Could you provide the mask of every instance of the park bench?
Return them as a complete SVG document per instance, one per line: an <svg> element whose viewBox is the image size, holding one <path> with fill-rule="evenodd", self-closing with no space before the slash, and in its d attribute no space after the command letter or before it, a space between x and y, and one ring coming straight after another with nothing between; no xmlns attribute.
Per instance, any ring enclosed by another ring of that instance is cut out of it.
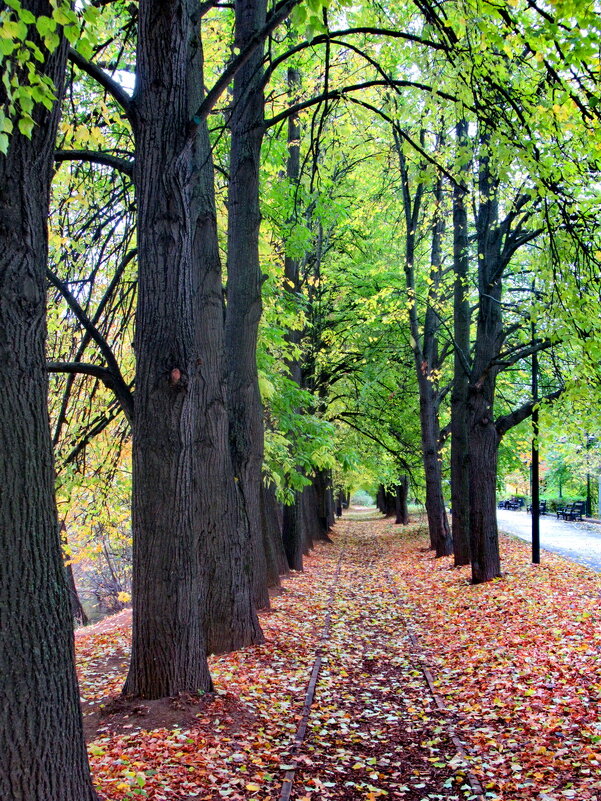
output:
<svg viewBox="0 0 601 801"><path fill-rule="evenodd" d="M585 510L586 505L584 501L576 501L576 502L557 510L557 518L561 517L567 521L571 521L582 520Z"/></svg>
<svg viewBox="0 0 601 801"><path fill-rule="evenodd" d="M513 510L517 510L521 509L524 505L524 500L521 498L512 498L506 502L506 506L505 508Z"/></svg>
<svg viewBox="0 0 601 801"><path fill-rule="evenodd" d="M539 502L539 515L545 515L547 511L547 501L544 500ZM532 505L528 505L527 508L527 513L532 513Z"/></svg>

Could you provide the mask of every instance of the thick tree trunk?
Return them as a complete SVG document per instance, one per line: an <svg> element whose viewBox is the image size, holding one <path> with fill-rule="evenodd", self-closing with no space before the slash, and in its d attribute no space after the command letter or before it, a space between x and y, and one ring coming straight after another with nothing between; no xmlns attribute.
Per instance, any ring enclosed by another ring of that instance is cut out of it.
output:
<svg viewBox="0 0 601 801"><path fill-rule="evenodd" d="M473 583L480 583L501 575L496 516L496 476L499 439L493 420L495 388L498 369L494 364L498 357L504 340L501 303L502 291L501 242L498 224L498 182L492 175L486 150L487 138L482 136L483 154L480 159L479 185L480 205L477 218L479 299L475 351L468 396L468 424L470 480L470 537Z"/></svg>
<svg viewBox="0 0 601 801"><path fill-rule="evenodd" d="M312 483L314 490L314 498L316 521L313 537L314 540L318 539L327 541L331 541L329 535L331 529L335 522L333 493L332 486L332 475L330 470L324 469L317 471L313 478Z"/></svg>
<svg viewBox="0 0 601 801"><path fill-rule="evenodd" d="M480 390L472 389L470 393L469 405L470 421L470 526L472 533L471 548L472 580L475 584L484 582L501 575L496 516L496 481L499 438L492 417L492 404Z"/></svg>
<svg viewBox="0 0 601 801"><path fill-rule="evenodd" d="M161 9L153 0L141 0L139 8L139 29L136 98L138 116L135 177L138 212L138 301L135 338L136 390L133 430L133 632L131 666L123 692L147 698L171 696L183 691L211 690L211 681L206 660L206 639L200 610L207 602L207 585L200 569L200 523L196 482L200 467L196 440L203 389L197 338L199 307L199 281L192 248L196 224L194 150L187 131L192 107L201 101L201 61L190 51L194 33L186 2L167 4Z"/></svg>
<svg viewBox="0 0 601 801"><path fill-rule="evenodd" d="M260 156L264 129L264 100L262 84L263 47L259 46L234 78L232 112L229 124L231 133L230 170L228 193L228 235L226 345L228 370L230 437L235 474L238 480L250 537L253 592L254 603L260 608L269 605L265 556L261 526L261 490L264 434L262 405L259 389L256 355L258 329L262 307L261 294L262 278L259 255L259 230L260 222L259 189ZM266 0L235 0L236 29L235 44L242 51L265 23Z"/></svg>
<svg viewBox="0 0 601 801"><path fill-rule="evenodd" d="M206 659L207 649L239 647L261 638L252 604L248 576L247 542L240 539L237 493L232 471L224 387L222 302L209 141L205 124L199 125L195 135L190 133L190 121L203 95L202 51L194 0L165 4L144 0L140 4L136 95L136 157L135 178L138 209L138 301L135 341L137 371L133 443L133 634L131 666L123 692L153 699L183 692L212 689Z"/></svg>
<svg viewBox="0 0 601 801"><path fill-rule="evenodd" d="M451 495L454 566L468 565L471 561L470 546L469 471L469 448L467 410L470 362L470 327L471 319L468 289L469 255L468 224L465 197L467 189L456 184L453 189L453 202L454 300L454 315L453 330L455 343L453 384L451 400ZM466 147L468 134L466 120L461 120L457 126L457 141L460 147Z"/></svg>
<svg viewBox="0 0 601 801"><path fill-rule="evenodd" d="M47 404L47 382L45 352L46 321L47 222L55 140L59 111L57 102L49 112L39 103L32 113L36 123L30 140L16 131L12 136L7 156L0 155L0 627L0 660L2 679L2 723L0 730L0 798L10 801L91 801L95 798L87 762L74 661L73 629L54 499L54 476ZM40 46L48 59L37 68L54 82L58 98L62 96L67 48L63 40L51 56ZM53 14L49 3L24 0L22 7L36 16ZM0 87L0 102L5 103L4 89ZM27 36L37 39L34 26Z"/></svg>

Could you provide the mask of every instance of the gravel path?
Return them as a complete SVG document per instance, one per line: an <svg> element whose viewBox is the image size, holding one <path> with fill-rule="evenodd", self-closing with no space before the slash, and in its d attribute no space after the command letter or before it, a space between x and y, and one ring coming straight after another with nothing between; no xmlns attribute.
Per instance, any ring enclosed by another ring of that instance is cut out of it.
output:
<svg viewBox="0 0 601 801"><path fill-rule="evenodd" d="M589 567L597 572L601 572L601 524L585 522L567 522L556 519L555 514L549 514L540 517L540 536L541 548L557 553L578 563ZM515 511L499 509L497 513L497 518L499 530L516 536L531 543L531 516L523 511Z"/></svg>

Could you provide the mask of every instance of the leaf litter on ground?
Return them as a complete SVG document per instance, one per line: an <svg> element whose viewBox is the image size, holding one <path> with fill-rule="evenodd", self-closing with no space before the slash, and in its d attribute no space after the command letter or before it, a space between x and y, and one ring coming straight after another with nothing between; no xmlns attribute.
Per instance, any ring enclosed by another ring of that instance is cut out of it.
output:
<svg viewBox="0 0 601 801"><path fill-rule="evenodd" d="M284 591L272 599L272 609L260 615L266 643L209 660L217 693L204 697L185 697L156 702L121 702L117 695L125 678L130 636L129 617L122 615L76 637L81 692L91 740L88 748L98 792L111 801L138 797L161 801L278 799L285 771L294 763L297 770L292 800L401 799L408 801L462 801L475 797L467 768L479 778L488 799L553 801L601 799L601 726L598 703L601 696L599 603L601 579L589 570L545 553L542 566L529 565L526 544L502 538L504 578L476 587L470 585L468 569L453 569L451 559L435 559L427 549L423 525L395 526L388 520L339 521L332 545L320 544L306 561L306 570L283 580ZM332 604L332 623L305 741L299 758L290 753L342 550L341 568ZM433 674L438 695L444 699L445 712L439 711L421 670L427 664ZM449 723L472 754L468 766L449 739ZM419 649L412 646L409 631L418 637Z"/></svg>

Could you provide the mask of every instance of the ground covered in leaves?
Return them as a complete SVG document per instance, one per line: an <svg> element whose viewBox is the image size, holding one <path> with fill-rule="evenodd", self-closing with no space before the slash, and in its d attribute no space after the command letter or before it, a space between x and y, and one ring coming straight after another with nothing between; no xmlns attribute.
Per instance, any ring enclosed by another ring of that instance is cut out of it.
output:
<svg viewBox="0 0 601 801"><path fill-rule="evenodd" d="M601 695L601 633L599 603L601 578L588 570L545 553L542 566L530 566L525 543L502 540L504 578L478 588L469 585L467 569L453 569L450 559L435 560L427 549L424 528L418 523L403 528L381 518L338 522L333 545L320 545L306 561L306 572L284 579L284 591L272 600L272 609L261 616L266 644L209 660L217 692L204 698L183 697L156 702L123 701L117 696L125 676L129 644L129 616L123 614L77 636L76 643L92 767L99 792L111 801L137 796L160 801L279 799L283 780L291 768L297 767L291 798L297 801L391 798L409 801L478 799L478 780L490 799L556 801L569 798L601 801L601 725L598 702ZM303 746L296 755L291 750L303 708L309 678L317 652L323 660ZM328 611L332 620L328 639L320 641ZM467 760L456 749L462 742L469 753Z"/></svg>

